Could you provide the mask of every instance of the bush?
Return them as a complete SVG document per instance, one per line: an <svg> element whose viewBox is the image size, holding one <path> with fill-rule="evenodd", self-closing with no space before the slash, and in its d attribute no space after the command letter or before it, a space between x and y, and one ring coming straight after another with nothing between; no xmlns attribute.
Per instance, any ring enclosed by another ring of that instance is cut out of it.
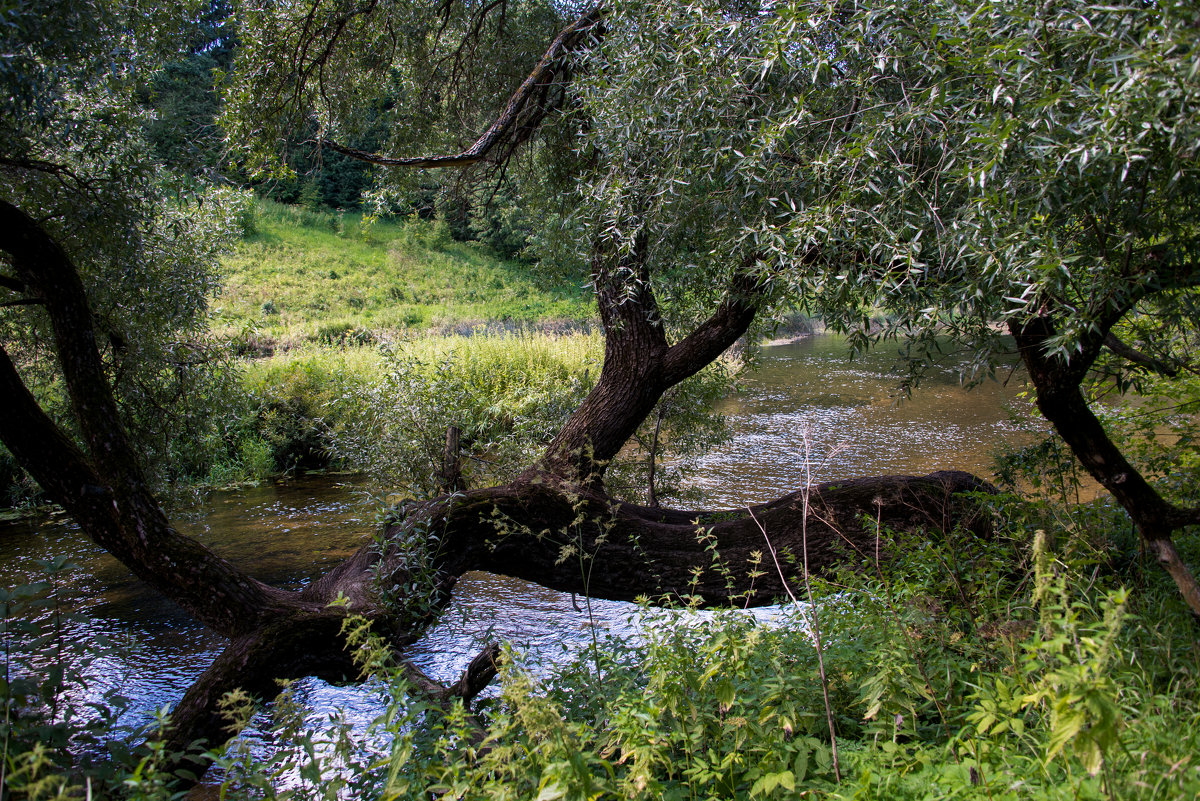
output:
<svg viewBox="0 0 1200 801"><path fill-rule="evenodd" d="M245 406L238 417L248 422L235 437L243 469L253 477L260 478L269 473L284 473L341 466L330 457L329 437L345 426L349 412L346 399L353 396L354 389L370 377L373 357L339 358L338 353L317 351L304 354L290 354L246 366L243 385Z"/></svg>
<svg viewBox="0 0 1200 801"><path fill-rule="evenodd" d="M0 444L0 507L18 507L36 504L42 500L42 491L33 480L18 464L8 449Z"/></svg>
<svg viewBox="0 0 1200 801"><path fill-rule="evenodd" d="M365 732L338 716L321 728L289 689L273 705L272 751L238 740L220 757L223 797L318 799L361 798L725 799L1178 799L1200 794L1200 689L1194 624L1167 578L1110 554L1124 536L1124 516L1107 505L1065 507L993 497L998 533L987 541L959 531L933 539L920 532L878 532L892 558L878 565L870 554L826 579L814 579L815 611L796 603L765 619L738 610L706 614L687 609L637 611L633 624L642 634L631 641L597 636L592 646L539 681L510 650L501 669L499 697L481 701L473 717L457 704L448 708L412 689L390 646L352 619L347 636L388 707ZM0 689L8 713L4 722L6 792L15 799L84 793L81 782L139 799L169 796L162 753L132 750L122 738L101 750L113 712L84 713L73 687L99 659L94 642L64 658L57 655L57 611L66 564L50 562L46 582L1 592L7 677ZM827 680L823 681L812 634L814 618L820 623ZM244 723L254 706L240 695L225 704ZM826 716L825 685L836 730L837 769ZM799 583L796 565L781 567Z"/></svg>
<svg viewBox="0 0 1200 801"><path fill-rule="evenodd" d="M581 335L560 337L518 333L496 336L424 338L395 347L383 347L384 371L378 381L357 386L353 395L344 399L349 418L333 443L334 451L344 462L368 473L386 489L420 497L436 491L447 426L459 426L463 450L471 457L463 463L465 477L472 486L499 481L526 465L588 391L600 356L599 337Z"/></svg>

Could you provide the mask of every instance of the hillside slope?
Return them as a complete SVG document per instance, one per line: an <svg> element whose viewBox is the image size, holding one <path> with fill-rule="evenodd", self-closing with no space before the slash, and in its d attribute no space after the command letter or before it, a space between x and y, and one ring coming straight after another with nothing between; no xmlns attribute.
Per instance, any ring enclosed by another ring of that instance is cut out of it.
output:
<svg viewBox="0 0 1200 801"><path fill-rule="evenodd" d="M443 332L468 331L474 326L499 323L519 326L574 327L589 320L594 314L584 277L549 274L534 263L500 259L481 245L452 241L443 224L419 220L381 220L364 224L359 214L316 212L260 200L256 206L250 234L224 262L223 293L213 302L213 328L218 334L253 335L263 340L286 343L317 341L328 343L368 340L380 332L432 328Z"/></svg>

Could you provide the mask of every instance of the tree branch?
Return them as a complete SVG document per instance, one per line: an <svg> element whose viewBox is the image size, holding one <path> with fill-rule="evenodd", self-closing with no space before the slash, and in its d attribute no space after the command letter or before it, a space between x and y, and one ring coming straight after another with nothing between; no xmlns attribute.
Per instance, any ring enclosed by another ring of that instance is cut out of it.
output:
<svg viewBox="0 0 1200 801"><path fill-rule="evenodd" d="M669 349L663 362L663 380L674 385L696 373L719 356L742 336L753 321L765 291L765 283L748 272L760 258L755 254L746 258L739 268L723 301L714 313L681 341Z"/></svg>
<svg viewBox="0 0 1200 801"><path fill-rule="evenodd" d="M491 683L498 673L498 665L501 649L498 643L490 643L477 655L471 661L456 682L450 685L443 685L434 680L410 662L406 661L402 663L406 674L420 692L443 705L447 705L453 698L460 698L465 706L469 706L470 702Z"/></svg>
<svg viewBox="0 0 1200 801"><path fill-rule="evenodd" d="M1052 357L1046 351L1046 345L1056 332L1048 313L1025 322L1009 321L1009 328L1035 387L1037 407L1067 444L1089 474L1099 482L1129 514L1140 534L1172 577L1195 614L1200 615L1200 586L1185 564L1180 560L1172 542L1174 531L1197 520L1197 510L1179 508L1166 500L1125 457L1088 405L1081 390L1081 383L1116 320L1112 314L1106 316L1098 330L1082 344L1081 351L1070 359Z"/></svg>
<svg viewBox="0 0 1200 801"><path fill-rule="evenodd" d="M419 157L393 157L348 147L331 140L323 140L322 145L351 158L380 166L418 168L438 168L468 166L482 161L499 145L505 142L522 143L552 107L532 101L539 89L552 81L564 58L580 46L590 34L595 33L600 22L608 11L602 4L594 7L558 34L531 73L513 94L490 127L467 149L457 154Z"/></svg>
<svg viewBox="0 0 1200 801"><path fill-rule="evenodd" d="M154 497L124 427L98 351L92 315L81 280L69 256L29 215L0 199L0 250L9 254L17 275L46 306L53 332L58 361L86 447L86 454L48 418L21 380L8 355L0 349L0 387L7 402L0 433L19 462L55 500L72 513L90 538L125 564L143 580L186 609L211 628L230 637L243 633L282 613L307 607L296 594L263 585L197 542L176 532Z"/></svg>
<svg viewBox="0 0 1200 801"><path fill-rule="evenodd" d="M118 527L112 509L112 495L80 449L45 413L27 388L4 348L0 345L0 397L4 397L5 413L0 416L0 438L22 467L29 472L47 494L61 504L86 529L109 529L114 533ZM110 533L100 537L106 539L114 535Z"/></svg>
<svg viewBox="0 0 1200 801"><path fill-rule="evenodd" d="M591 272L593 289L606 338L606 354L612 348L636 348L641 358L655 358L667 350L668 345L646 261L647 241L644 233L639 231L628 253L621 255L612 264L612 254L598 244L593 254Z"/></svg>
<svg viewBox="0 0 1200 801"><path fill-rule="evenodd" d="M1110 331L1104 339L1104 346L1117 355L1138 366L1167 377L1176 377L1180 371L1178 367L1134 348L1123 341Z"/></svg>

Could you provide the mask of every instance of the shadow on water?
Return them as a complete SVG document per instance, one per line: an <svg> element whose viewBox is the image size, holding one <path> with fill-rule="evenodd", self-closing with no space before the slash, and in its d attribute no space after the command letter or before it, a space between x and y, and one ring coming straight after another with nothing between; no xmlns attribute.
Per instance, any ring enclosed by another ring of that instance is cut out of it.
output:
<svg viewBox="0 0 1200 801"><path fill-rule="evenodd" d="M703 459L696 483L705 491L707 508L740 506L773 498L799 487L807 457L815 481L883 473L923 473L939 469L965 469L986 475L992 447L1014 435L1004 405L1013 402L1020 387L991 384L967 393L949 376L935 376L904 403L894 404L895 377L888 373L893 361L883 354L848 363L843 343L832 337L818 336L764 350L760 368L744 380L744 390L720 404L737 432L731 444ZM0 525L0 573L7 587L39 579L38 560L62 554L79 566L64 589L85 617L65 634L80 643L106 635L132 643L117 656L88 670L133 700L127 723L147 722L158 707L172 703L222 648L223 642L138 581L122 565L89 542L61 515ZM298 587L369 541L376 513L358 481L342 476L310 476L212 496L195 519L179 527L262 580L285 586ZM593 626L623 637L635 634L630 604L593 600L590 614L576 610L572 596L506 577L478 573L465 575L456 586L452 607L411 651L411 659L435 678L452 681L487 639L509 642L534 665L558 662L590 646ZM343 708L351 720L367 721L380 710L373 694L356 687L335 687L313 680L300 683L297 694L320 722L332 709Z"/></svg>

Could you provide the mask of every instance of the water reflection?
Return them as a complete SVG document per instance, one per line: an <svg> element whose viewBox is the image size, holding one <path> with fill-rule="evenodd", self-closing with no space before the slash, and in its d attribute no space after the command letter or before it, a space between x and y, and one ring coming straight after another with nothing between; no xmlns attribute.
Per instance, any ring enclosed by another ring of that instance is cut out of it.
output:
<svg viewBox="0 0 1200 801"><path fill-rule="evenodd" d="M1013 435L1005 409L1019 388L991 384L967 394L948 375L936 376L904 403L895 405L892 361L885 353L848 363L842 343L831 337L816 337L764 350L760 370L745 379L743 391L720 404L737 431L733 442L703 459L696 481L706 494L706 507L734 507L773 498L798 487L806 461L812 468L814 481L882 473L918 473L954 468L986 474L991 447ZM136 644L111 661L90 665L99 687L117 686L135 702L125 722L149 721L154 709L174 702L224 645L221 640L136 580L122 565L88 542L65 518L55 516L0 526L0 573L7 587L39 578L38 558L63 553L81 567L64 590L88 618L67 633L78 645L101 637L136 638ZM342 477L313 476L211 497L200 517L179 527L264 581L298 587L366 543L372 530L375 508L356 481ZM451 607L409 654L415 663L436 679L453 680L489 638L512 643L530 665L543 667L588 647L595 627L620 636L634 636L633 605L593 600L589 615L584 600L509 578L470 573L459 581ZM370 691L355 687L333 687L312 679L297 686L298 697L312 709L315 724L340 707L352 721L366 722L379 711L379 701Z"/></svg>

